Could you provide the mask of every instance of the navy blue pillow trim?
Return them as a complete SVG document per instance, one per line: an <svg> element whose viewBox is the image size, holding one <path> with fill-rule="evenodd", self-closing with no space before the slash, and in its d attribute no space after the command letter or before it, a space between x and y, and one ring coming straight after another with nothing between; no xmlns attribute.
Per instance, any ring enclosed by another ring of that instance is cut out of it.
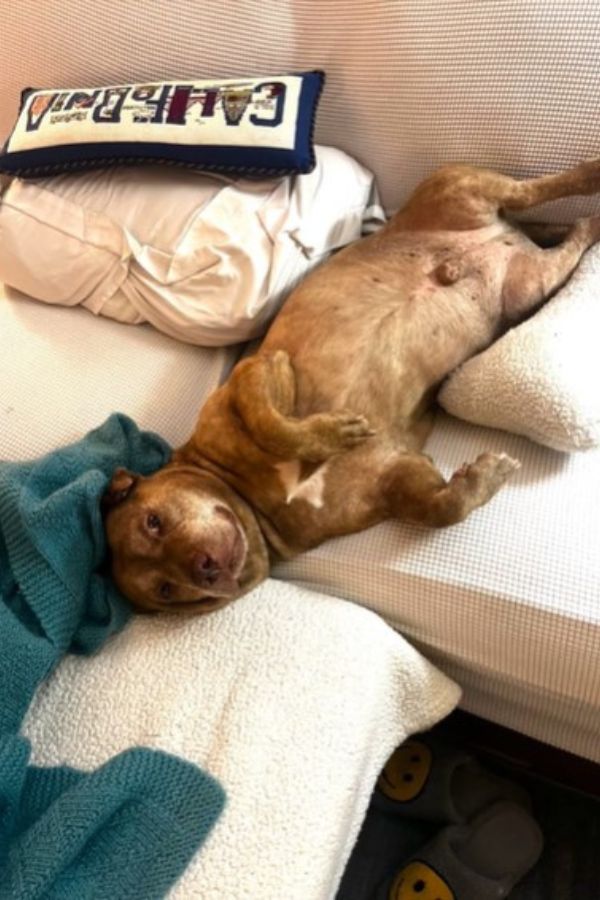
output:
<svg viewBox="0 0 600 900"><path fill-rule="evenodd" d="M51 148L52 162L48 162L48 147L11 153L0 158L0 172L13 175L34 177L63 172L128 165L156 163L226 173L236 172L259 175L270 174L307 173L314 168L314 152L308 147L286 150L270 148L228 148L210 145L190 146L165 144L125 143L74 144Z"/></svg>
<svg viewBox="0 0 600 900"><path fill-rule="evenodd" d="M313 170L316 162L314 151L314 136L317 108L325 81L325 72L316 70L308 74L304 73L299 101L298 115L295 139L295 145L297 149L304 144L310 157L309 168L299 170L302 174Z"/></svg>
<svg viewBox="0 0 600 900"><path fill-rule="evenodd" d="M107 142L53 146L0 154L0 173L23 177L38 177L72 171L155 163L212 172L261 176L311 172L316 164L313 144L317 107L325 79L324 71L316 70L297 74L303 78L298 106L295 146L289 149L280 149L256 146L238 147L226 147L219 145L193 145L135 142ZM22 105L30 93L38 89L26 88L22 93Z"/></svg>

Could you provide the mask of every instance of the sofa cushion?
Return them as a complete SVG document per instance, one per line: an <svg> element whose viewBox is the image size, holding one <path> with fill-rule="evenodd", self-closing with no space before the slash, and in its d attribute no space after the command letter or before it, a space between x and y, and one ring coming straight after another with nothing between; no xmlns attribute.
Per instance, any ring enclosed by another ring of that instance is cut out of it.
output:
<svg viewBox="0 0 600 900"><path fill-rule="evenodd" d="M16 460L31 458L78 439L115 411L127 412L142 428L156 431L174 446L182 444L190 436L200 406L206 396L228 373L236 358L236 351L228 348L203 349L181 344L145 325L134 327L92 317L84 310L45 306L26 299L10 299L4 296L0 284L0 329L4 347L0 355L0 383L2 390L0 409L0 458Z"/></svg>
<svg viewBox="0 0 600 900"><path fill-rule="evenodd" d="M484 451L505 452L521 461L521 467L495 497L460 524L446 529L431 529L390 521L356 535L338 538L274 568L273 575L319 590L357 600L380 614L461 685L464 691L463 707L473 713L600 763L598 735L598 649L600 645L600 554L597 549L600 532L600 450L564 455L518 436L471 425L441 413L425 449L446 476Z"/></svg>

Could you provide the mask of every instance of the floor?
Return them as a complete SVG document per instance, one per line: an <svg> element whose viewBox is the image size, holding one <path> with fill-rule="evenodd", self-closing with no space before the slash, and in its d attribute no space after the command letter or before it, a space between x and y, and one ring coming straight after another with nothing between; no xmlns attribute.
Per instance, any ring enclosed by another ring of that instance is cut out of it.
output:
<svg viewBox="0 0 600 900"><path fill-rule="evenodd" d="M600 900L600 799L559 785L553 782L486 759L487 765L523 784L531 794L534 813L545 835L545 849L540 862L510 894L510 900ZM371 807L348 865L336 900L370 900L376 886L435 833L436 826L386 815Z"/></svg>

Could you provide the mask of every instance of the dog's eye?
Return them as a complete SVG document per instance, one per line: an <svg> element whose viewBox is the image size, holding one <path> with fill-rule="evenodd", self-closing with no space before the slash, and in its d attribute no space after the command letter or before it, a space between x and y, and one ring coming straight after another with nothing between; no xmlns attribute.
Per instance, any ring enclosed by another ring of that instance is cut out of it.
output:
<svg viewBox="0 0 600 900"><path fill-rule="evenodd" d="M147 517L146 522L147 528L151 531L155 532L159 532L161 528L161 519L155 513L150 513Z"/></svg>
<svg viewBox="0 0 600 900"><path fill-rule="evenodd" d="M168 601L171 597L172 592L172 588L171 583L165 582L161 584L159 589L159 593L162 600Z"/></svg>

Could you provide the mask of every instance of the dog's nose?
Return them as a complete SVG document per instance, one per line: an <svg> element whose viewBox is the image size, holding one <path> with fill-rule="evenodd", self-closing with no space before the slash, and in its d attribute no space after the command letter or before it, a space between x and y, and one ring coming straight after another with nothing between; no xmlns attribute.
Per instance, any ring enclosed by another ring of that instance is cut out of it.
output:
<svg viewBox="0 0 600 900"><path fill-rule="evenodd" d="M213 584L217 579L221 571L221 567L217 561L208 554L200 553L194 557L192 566L195 578L198 582L209 584Z"/></svg>

